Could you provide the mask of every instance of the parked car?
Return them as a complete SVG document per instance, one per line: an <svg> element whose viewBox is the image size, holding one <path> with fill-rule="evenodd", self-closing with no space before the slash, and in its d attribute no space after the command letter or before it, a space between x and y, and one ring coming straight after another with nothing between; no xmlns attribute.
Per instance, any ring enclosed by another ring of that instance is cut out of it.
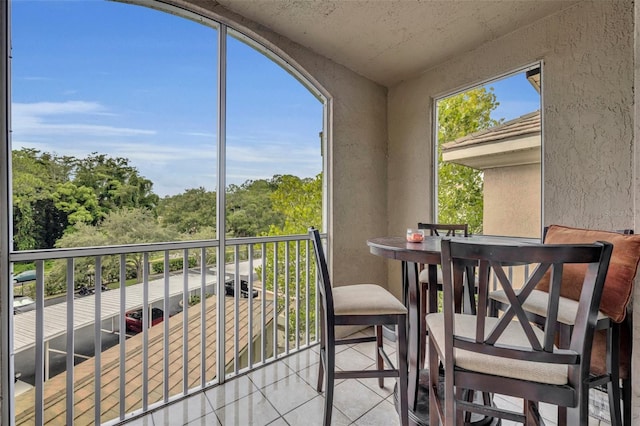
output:
<svg viewBox="0 0 640 426"><path fill-rule="evenodd" d="M225 281L225 294L229 296L233 296L235 292L235 281L233 279ZM240 284L241 294L240 292L241 297L245 298L249 298L249 292L248 281L242 280L241 279ZM254 298L258 296L258 291L254 289L252 292L252 297Z"/></svg>
<svg viewBox="0 0 640 426"><path fill-rule="evenodd" d="M36 271L34 270L27 270L15 275L14 274L12 278L15 283L21 283L29 281L32 281L36 279Z"/></svg>
<svg viewBox="0 0 640 426"><path fill-rule="evenodd" d="M33 310L36 308L34 300L29 297L25 296L14 296L13 306L14 314L28 311Z"/></svg>
<svg viewBox="0 0 640 426"><path fill-rule="evenodd" d="M141 308L125 312L125 317L126 331L133 333L138 333L143 330L142 325L142 308ZM164 314L162 309L156 308L151 308L151 326L155 325L162 322L164 318Z"/></svg>

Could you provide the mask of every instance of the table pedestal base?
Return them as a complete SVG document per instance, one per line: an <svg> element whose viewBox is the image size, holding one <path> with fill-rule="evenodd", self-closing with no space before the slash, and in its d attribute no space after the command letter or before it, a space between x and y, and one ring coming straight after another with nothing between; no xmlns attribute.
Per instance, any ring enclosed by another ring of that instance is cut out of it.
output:
<svg viewBox="0 0 640 426"><path fill-rule="evenodd" d="M415 411L409 410L409 421L411 425L424 426L429 426L429 370L421 370ZM502 423L499 418L486 417L474 413L471 417L470 425L475 426L498 426ZM396 410L399 410L399 401L397 393L397 383L394 392L394 399ZM444 377L441 373L439 382L440 392L443 395L444 387ZM476 402L482 403L482 396L479 392L476 396Z"/></svg>

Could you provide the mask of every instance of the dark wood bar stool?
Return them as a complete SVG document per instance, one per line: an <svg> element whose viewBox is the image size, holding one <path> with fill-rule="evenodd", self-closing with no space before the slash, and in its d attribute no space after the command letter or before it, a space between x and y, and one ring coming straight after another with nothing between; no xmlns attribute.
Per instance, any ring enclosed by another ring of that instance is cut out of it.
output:
<svg viewBox="0 0 640 426"><path fill-rule="evenodd" d="M319 371L317 388L318 392L322 392L323 382L326 378L324 425L329 426L331 422L335 379L370 378L378 378L379 386L384 387L384 377L398 377L397 390L400 402L399 413L402 426L408 425L408 401L407 397L408 379L407 352L407 308L385 289L375 284L357 284L332 288L319 231L310 227L309 236L313 244L319 277L318 290L320 294L321 334ZM335 371L335 345L353 344L372 341L376 343L376 370ZM336 339L335 327L343 325L361 325L374 326L376 335L371 337L344 339ZM382 330L382 325L394 325L397 329L397 367L396 369L384 350ZM385 363L391 368L385 369Z"/></svg>
<svg viewBox="0 0 640 426"><path fill-rule="evenodd" d="M437 377L430 377L430 409L429 424L462 425L464 413L479 413L530 425L542 423L537 407L540 401L568 408L569 424L584 425L588 423L589 386L587 382L590 368L591 344L595 330L595 322L613 246L606 242L575 245L500 245L459 242L443 239L442 245L443 286L444 302L443 313L428 314L427 319L429 334L429 365L431 371L437 371L440 361L444 366L444 389L438 386ZM570 275L573 268L583 266L588 270L581 278L582 288L574 329L567 349L561 349L555 345L555 326L558 321L560 292L565 275ZM477 315L454 313L453 289L458 286L469 260L479 263ZM551 276L546 315L547 326L543 331L531 322L524 309L524 305L537 285L547 276ZM462 390L488 392L522 398L524 402L523 413L470 402ZM509 304L500 318L491 315L488 298L490 275L495 276L497 283L507 296ZM506 270L507 265L528 264L535 265L535 269L520 290L514 288Z"/></svg>
<svg viewBox="0 0 640 426"><path fill-rule="evenodd" d="M442 271L440 266L425 267L425 265L421 265L419 275L419 280L423 297L421 299L421 313L422 329L426 330L425 318L428 313L437 312L438 301L437 296L438 292L427 292L431 281L435 284L440 292L442 288ZM454 224L428 223L418 222L418 229L426 230L429 236L446 237L453 237L455 236L468 237L468 224ZM475 305L469 301L474 297L475 289L468 288L474 285L474 274L473 267L469 266L467 273L467 278L466 285L456 290L454 297L456 304L460 310L466 309L474 314ZM420 361L424 364L426 353L426 349Z"/></svg>
<svg viewBox="0 0 640 426"><path fill-rule="evenodd" d="M631 315L628 311L635 277L640 257L640 235L634 235L630 229L613 232L575 228L555 225L545 228L544 244L592 243L596 241L606 241L613 244L613 251L597 319L596 332L593 339L590 375L588 382L590 388L606 386L608 391L611 424L615 426L624 425L631 426L631 387L630 372L631 350ZM575 268L566 274L560 292L558 321L556 328L559 346L563 348L568 347L575 324L578 302L582 290L581 280L585 273L585 268ZM546 321L545 312L549 296L549 282L548 277L535 289L523 307L531 319L541 326L545 327ZM495 291L490 294L491 303L495 313L505 310L507 298L503 291ZM564 408L559 408L558 425L566 425L566 414Z"/></svg>

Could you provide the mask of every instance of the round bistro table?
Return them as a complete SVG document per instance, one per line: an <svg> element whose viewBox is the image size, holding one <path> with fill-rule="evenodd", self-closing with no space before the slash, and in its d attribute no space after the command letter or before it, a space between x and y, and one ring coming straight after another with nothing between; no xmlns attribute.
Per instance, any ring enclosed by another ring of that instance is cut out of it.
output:
<svg viewBox="0 0 640 426"><path fill-rule="evenodd" d="M437 283L437 267L441 262L441 237L435 236L426 236L422 242L415 243L406 241L405 237L374 237L366 241L372 254L387 258L402 261L402 277L404 302L408 309L408 364L409 368L408 377L408 394L409 416L411 422L417 425L428 425L429 409L429 371L424 368L426 351L426 330L425 319L421 317L422 298L427 297L428 312L437 312L437 285L429 285L428 295L422 294L419 279L419 265L425 265L428 269L429 283ZM490 244L539 243L538 239L514 237L472 235L467 237L451 237L451 239ZM478 426L500 424L498 419L473 415L471 423ZM454 289L455 299L462 302L463 289Z"/></svg>

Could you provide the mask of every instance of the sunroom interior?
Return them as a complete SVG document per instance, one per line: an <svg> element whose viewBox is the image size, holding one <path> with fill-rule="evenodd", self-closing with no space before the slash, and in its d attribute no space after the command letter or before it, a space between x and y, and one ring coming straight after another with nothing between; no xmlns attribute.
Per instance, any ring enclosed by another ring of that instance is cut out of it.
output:
<svg viewBox="0 0 640 426"><path fill-rule="evenodd" d="M301 73L326 97L325 218L329 262L333 283L379 282L401 298L400 265L369 254L366 239L386 235L402 235L407 227L434 220L434 99L540 63L542 70L541 110L542 120L541 211L542 225L558 224L595 229L638 229L640 218L640 135L640 95L635 89L640 82L640 4L631 0L467 1L277 1L254 2L234 0L123 1L161 9L169 7L216 20L261 43ZM632 356L632 415L636 422L640 417L640 356ZM2 370L2 424L12 423L7 404L10 377ZM3 146L8 146L7 103L0 108L4 115L2 132ZM7 312L2 312L2 341L11 339ZM3 288L8 276L8 255L2 253ZM8 53L4 45L2 78L6 87ZM633 342L640 345L640 324L633 329ZM7 230L9 211L2 208L3 229ZM640 288L635 287L633 311L640 301ZM8 365L10 354L2 350L3 366Z"/></svg>

